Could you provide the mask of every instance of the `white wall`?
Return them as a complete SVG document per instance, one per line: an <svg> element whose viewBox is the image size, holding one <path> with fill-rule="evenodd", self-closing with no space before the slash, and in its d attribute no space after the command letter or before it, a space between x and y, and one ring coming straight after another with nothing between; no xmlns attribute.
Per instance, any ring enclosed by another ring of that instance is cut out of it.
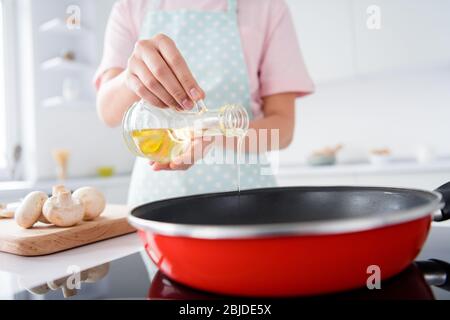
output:
<svg viewBox="0 0 450 320"><path fill-rule="evenodd" d="M315 81L319 83L367 73L442 65L450 62L450 1L446 0L316 0L286 0L291 9L302 49L310 71ZM369 30L366 23L368 16L366 10L371 4L379 7L381 11L381 30Z"/></svg>
<svg viewBox="0 0 450 320"><path fill-rule="evenodd" d="M382 71L393 69L405 69L437 66L450 63L450 0L431 0L427 1L419 0L355 0L353 8L356 34L356 61L357 69L359 73ZM366 26L366 16L365 11L368 5L379 5L382 15L382 28L378 31L371 31Z"/></svg>
<svg viewBox="0 0 450 320"><path fill-rule="evenodd" d="M308 0L287 0L296 28L303 54L310 72L315 82L322 81L326 81L348 77L355 75L355 50L352 11L352 0L316 0L312 1Z"/></svg>
<svg viewBox="0 0 450 320"><path fill-rule="evenodd" d="M347 160L364 158L368 149L388 146L399 156L411 156L418 144L425 144L435 148L441 154L450 154L450 145L444 137L450 136L450 128L446 120L450 118L450 1L444 0L389 0L384 1L318 0L288 0L297 29L306 62L317 85L317 91L314 95L298 101L297 125L294 143L285 151L281 153L282 163L301 163L312 150L337 143L342 143L346 146L340 159ZM381 30L369 30L366 25L367 7L374 4L381 8Z"/></svg>

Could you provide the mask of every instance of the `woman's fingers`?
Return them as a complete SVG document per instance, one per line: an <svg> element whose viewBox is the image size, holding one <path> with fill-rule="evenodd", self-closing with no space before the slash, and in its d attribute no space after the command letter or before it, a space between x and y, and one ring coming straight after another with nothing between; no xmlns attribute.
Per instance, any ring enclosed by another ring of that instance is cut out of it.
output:
<svg viewBox="0 0 450 320"><path fill-rule="evenodd" d="M149 102L150 103L155 106L161 107L165 107L167 105L146 88L146 87L137 76L131 73L127 73L127 79L126 79L128 87L132 90L141 98Z"/></svg>
<svg viewBox="0 0 450 320"><path fill-rule="evenodd" d="M151 165L154 171L170 170L170 164L168 163L161 163L155 162L152 164Z"/></svg>
<svg viewBox="0 0 450 320"><path fill-rule="evenodd" d="M156 171L165 170L182 171L187 170L192 167L195 163L204 157L207 153L212 145L213 141L211 140L206 140L202 138L197 138L192 141L190 148L185 152L167 164L162 164L164 165L154 163L152 168Z"/></svg>
<svg viewBox="0 0 450 320"><path fill-rule="evenodd" d="M202 147L202 142L201 138L199 139L194 139L191 144L190 148L187 149L184 153L172 160L169 165L170 169L175 170L186 170L190 168L197 160L201 159L203 154Z"/></svg>
<svg viewBox="0 0 450 320"><path fill-rule="evenodd" d="M132 56L129 60L128 67L128 72L136 77L130 76L131 88L141 97L158 106L162 106L161 103L155 104L155 98L144 98L154 96L165 106L173 106L189 110L193 108L194 102L204 98L205 94L196 81L191 72L185 60L173 41L165 35L160 34L148 40L141 40L137 42ZM136 81L135 77L139 79L140 83Z"/></svg>
<svg viewBox="0 0 450 320"><path fill-rule="evenodd" d="M158 81L183 109L192 109L194 105L192 100L179 82L175 75L160 54L156 47L150 43L141 41L137 43L138 51L142 60L153 75Z"/></svg>
<svg viewBox="0 0 450 320"><path fill-rule="evenodd" d="M174 73L180 83L193 101L197 101L204 98L204 92L199 86L192 74L186 62L181 53L176 46L173 40L168 37L161 34L156 37L157 48L163 58L167 63L170 68Z"/></svg>
<svg viewBox="0 0 450 320"><path fill-rule="evenodd" d="M201 146L201 142L194 140L189 148L182 154L176 158L169 163L164 163L164 164L151 161L150 164L154 171L170 170L173 171L183 171L188 169L193 166L196 161L201 158L198 155L202 154L198 150Z"/></svg>
<svg viewBox="0 0 450 320"><path fill-rule="evenodd" d="M135 74L146 88L150 92L163 102L165 106L175 107L179 106L177 102L166 90L153 75L142 60L132 57L129 62L131 72Z"/></svg>

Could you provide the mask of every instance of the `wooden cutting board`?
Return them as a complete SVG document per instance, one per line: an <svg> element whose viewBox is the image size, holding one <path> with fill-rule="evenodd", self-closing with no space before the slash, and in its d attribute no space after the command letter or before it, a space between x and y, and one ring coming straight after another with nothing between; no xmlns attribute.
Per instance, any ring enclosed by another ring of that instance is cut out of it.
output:
<svg viewBox="0 0 450 320"><path fill-rule="evenodd" d="M68 228L64 228L38 223L32 229L24 229L18 226L13 219L0 219L0 251L23 256L36 256L45 255L81 246L133 232L136 230L128 224L127 218L129 211L128 207L120 205L108 205L102 215L93 221L84 221L73 227Z"/></svg>

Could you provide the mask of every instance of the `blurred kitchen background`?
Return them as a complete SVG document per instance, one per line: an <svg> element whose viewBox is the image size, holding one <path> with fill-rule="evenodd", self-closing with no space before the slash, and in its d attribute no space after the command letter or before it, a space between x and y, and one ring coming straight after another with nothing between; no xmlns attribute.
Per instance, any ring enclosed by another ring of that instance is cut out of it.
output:
<svg viewBox="0 0 450 320"><path fill-rule="evenodd" d="M298 101L296 134L293 145L280 153L280 165L277 176L280 185L386 185L433 189L450 179L450 0L288 0L308 68L317 86L316 94ZM58 178L57 163L68 157L67 185L74 188L83 185L97 186L105 192L110 202L125 203L133 159L123 143L120 129L107 129L96 117L94 90L91 79L102 53L103 34L114 0L0 0L0 201L16 200L31 189L49 190ZM81 14L81 29L71 17ZM73 24L68 28L65 21L69 18ZM332 150L340 144L339 151Z"/></svg>

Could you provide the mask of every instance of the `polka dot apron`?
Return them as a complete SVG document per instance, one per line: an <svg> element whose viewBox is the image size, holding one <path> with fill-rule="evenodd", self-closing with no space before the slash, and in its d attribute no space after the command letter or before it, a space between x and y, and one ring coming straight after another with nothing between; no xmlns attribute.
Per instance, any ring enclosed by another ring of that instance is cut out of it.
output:
<svg viewBox="0 0 450 320"><path fill-rule="evenodd" d="M182 9L178 10L164 11L159 9L159 1L153 0L143 23L140 38L147 39L152 37L159 33L166 34L174 40L200 85L206 92L205 103L209 109L214 109L226 104L237 104L245 107L251 117L251 102L248 76L238 29L237 0L228 0L228 10L223 12L214 12ZM129 204L137 205L158 200L196 194L229 191L237 190L237 166L234 162L222 164L210 160L214 152L210 152L205 158L186 171L164 171L154 172L150 166L148 159L138 158L135 163L129 193ZM240 164L240 175L241 189L261 188L275 186L274 176L266 172L270 167L264 155L254 156L244 155L247 160L244 164Z"/></svg>

